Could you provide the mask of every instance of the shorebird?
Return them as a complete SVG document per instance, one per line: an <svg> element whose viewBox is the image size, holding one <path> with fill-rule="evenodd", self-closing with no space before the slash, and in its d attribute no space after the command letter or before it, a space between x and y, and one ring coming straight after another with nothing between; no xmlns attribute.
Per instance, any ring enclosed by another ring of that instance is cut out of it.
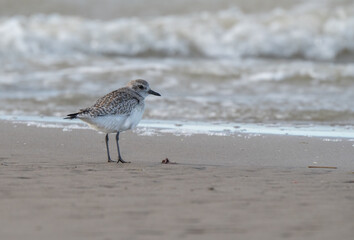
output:
<svg viewBox="0 0 354 240"><path fill-rule="evenodd" d="M99 98L93 106L79 110L79 112L68 114L65 119L75 119L77 118L87 123L92 128L101 132L106 133L105 140L107 150L108 162L113 162L110 156L109 147L109 133L116 133L116 142L118 154L118 162L127 163L122 157L120 153L119 142L119 134L124 131L135 128L140 121L144 112L145 105L144 100L149 94L160 96L160 94L150 89L148 82L141 79L131 81L124 87L109 93L103 97Z"/></svg>

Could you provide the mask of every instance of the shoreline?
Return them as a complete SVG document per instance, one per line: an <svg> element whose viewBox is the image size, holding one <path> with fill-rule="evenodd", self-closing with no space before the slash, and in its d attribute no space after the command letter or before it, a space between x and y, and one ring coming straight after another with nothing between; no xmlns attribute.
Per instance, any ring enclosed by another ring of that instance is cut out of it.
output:
<svg viewBox="0 0 354 240"><path fill-rule="evenodd" d="M151 159L156 163L160 163L163 159L168 158L173 162L185 164L232 166L286 167L296 167L321 166L336 167L340 169L349 169L354 170L354 138L330 138L273 134L266 134L239 132L233 134L216 133L210 134L192 133L188 131L176 131L153 129L143 127L133 131L128 131L121 134L121 140L123 155L127 155L128 161L136 159L143 162L147 162ZM10 149L24 153L22 148L30 145L35 149L45 148L55 152L62 151L69 151L70 155L65 158L72 159L72 155L78 156L88 150L93 158L101 158L104 163L106 157L104 139L104 135L88 128L83 124L77 124L61 125L53 122L43 126L41 122L15 122L0 120L0 128L3 136L11 136L12 142L8 137L0 140L5 154ZM25 138L28 140L23 141L24 146L12 147ZM114 140L110 142L111 147L114 155L115 147ZM59 149L53 148L53 144L61 145ZM136 145L140 146L142 151L136 151ZM145 157L146 154L152 154L149 158ZM40 139L46 139L42 143ZM49 132L51 137L46 136ZM86 143L82 142L83 138Z"/></svg>
<svg viewBox="0 0 354 240"><path fill-rule="evenodd" d="M340 141L343 139L354 142L354 125L326 124L300 123L253 123L207 122L159 120L143 119L133 131L139 133L139 135L155 135L169 133L176 135L184 135L203 134L213 136L228 136L244 134L257 135L255 136L264 135L293 136L308 137L331 138L327 141ZM7 121L15 123L27 124L29 126L35 126L45 128L60 128L66 131L71 131L77 129L90 129L86 124L79 120L65 120L59 117L37 116L14 116L9 115L5 116L0 116L0 121Z"/></svg>

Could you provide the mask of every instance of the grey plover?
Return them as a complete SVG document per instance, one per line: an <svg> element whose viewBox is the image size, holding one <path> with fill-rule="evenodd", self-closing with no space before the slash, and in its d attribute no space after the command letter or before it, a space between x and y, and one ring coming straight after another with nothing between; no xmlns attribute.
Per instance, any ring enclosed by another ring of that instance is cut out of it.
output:
<svg viewBox="0 0 354 240"><path fill-rule="evenodd" d="M92 128L101 132L106 133L105 140L107 150L108 162L113 162L110 156L109 147L109 133L116 133L116 140L118 155L118 162L126 163L121 156L119 146L119 136L120 132L135 128L141 119L145 109L144 99L150 94L158 96L162 96L160 94L150 89L148 82L141 79L131 81L124 87L114 91L98 99L94 105L90 107L82 109L78 112L66 115L68 116L64 119L75 119L77 118L87 123Z"/></svg>

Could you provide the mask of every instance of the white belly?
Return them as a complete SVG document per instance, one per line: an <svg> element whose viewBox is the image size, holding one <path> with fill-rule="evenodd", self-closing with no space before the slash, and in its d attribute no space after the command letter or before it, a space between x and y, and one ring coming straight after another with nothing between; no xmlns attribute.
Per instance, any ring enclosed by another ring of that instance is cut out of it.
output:
<svg viewBox="0 0 354 240"><path fill-rule="evenodd" d="M101 116L93 118L82 118L81 120L85 121L92 128L98 131L100 131L106 133L112 133L124 131L131 129L136 127L140 121L144 112L144 107L136 107L131 113L130 115L111 115Z"/></svg>

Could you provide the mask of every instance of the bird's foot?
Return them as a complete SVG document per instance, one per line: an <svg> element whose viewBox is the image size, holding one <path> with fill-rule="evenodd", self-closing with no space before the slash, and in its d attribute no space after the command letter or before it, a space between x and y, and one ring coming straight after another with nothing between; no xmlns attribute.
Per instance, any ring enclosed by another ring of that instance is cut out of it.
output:
<svg viewBox="0 0 354 240"><path fill-rule="evenodd" d="M108 159L108 162L116 162L110 159Z"/></svg>
<svg viewBox="0 0 354 240"><path fill-rule="evenodd" d="M129 161L125 161L121 158L119 158L117 162L117 163L121 162L122 163L131 163Z"/></svg>

